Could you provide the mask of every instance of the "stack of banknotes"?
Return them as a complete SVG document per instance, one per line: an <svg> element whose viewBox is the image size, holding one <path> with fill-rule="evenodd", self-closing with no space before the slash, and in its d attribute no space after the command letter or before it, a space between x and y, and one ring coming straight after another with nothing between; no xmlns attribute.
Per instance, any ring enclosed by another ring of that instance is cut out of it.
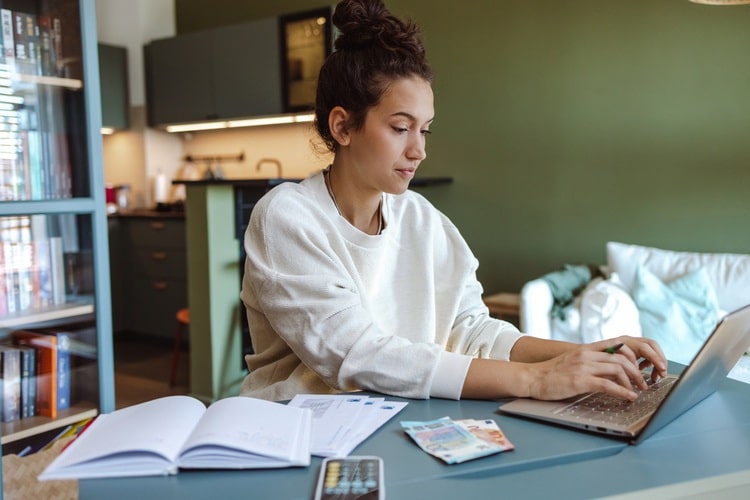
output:
<svg viewBox="0 0 750 500"><path fill-rule="evenodd" d="M417 444L424 451L450 464L458 463L514 449L513 445L507 438L494 420L490 419L475 420L469 419L453 420L448 417L444 417L436 420L423 422L409 421L400 422L403 429Z"/></svg>

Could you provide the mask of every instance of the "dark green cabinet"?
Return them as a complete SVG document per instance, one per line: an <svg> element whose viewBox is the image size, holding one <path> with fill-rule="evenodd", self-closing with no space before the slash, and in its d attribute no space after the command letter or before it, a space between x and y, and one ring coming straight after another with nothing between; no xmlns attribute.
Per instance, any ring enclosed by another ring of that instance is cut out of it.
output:
<svg viewBox="0 0 750 500"><path fill-rule="evenodd" d="M129 128L129 94L127 52L126 48L99 43L98 48L101 94L102 116L102 126L112 128L116 130L123 130Z"/></svg>
<svg viewBox="0 0 750 500"><path fill-rule="evenodd" d="M148 120L149 125L154 126L165 124L209 119L217 116L213 105L212 46L210 32L199 32L172 38L154 41L144 47L144 58L146 82L146 100Z"/></svg>
<svg viewBox="0 0 750 500"><path fill-rule="evenodd" d="M282 114L281 77L277 18L270 18L153 41L144 47L148 125L157 126L178 123Z"/></svg>
<svg viewBox="0 0 750 500"><path fill-rule="evenodd" d="M185 222L183 217L135 216L117 216L114 242L119 246L110 249L112 268L112 296L120 298L118 306L114 308L113 320L115 332L129 332L169 339L173 338L176 325L175 315L178 310L187 306L187 271L185 237Z"/></svg>

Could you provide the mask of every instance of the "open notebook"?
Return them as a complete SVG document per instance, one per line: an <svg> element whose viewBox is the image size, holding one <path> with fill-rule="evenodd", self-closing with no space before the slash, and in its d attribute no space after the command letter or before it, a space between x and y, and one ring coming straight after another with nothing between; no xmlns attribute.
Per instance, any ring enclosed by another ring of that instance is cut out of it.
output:
<svg viewBox="0 0 750 500"><path fill-rule="evenodd" d="M641 442L714 392L750 345L750 304L727 315L718 322L712 333L680 376L671 375L650 386L648 390L642 391L637 401L629 402L599 393L590 393L559 401L543 401L521 398L500 406L500 410L505 413L554 423L598 433L614 435L627 438L634 444Z"/></svg>

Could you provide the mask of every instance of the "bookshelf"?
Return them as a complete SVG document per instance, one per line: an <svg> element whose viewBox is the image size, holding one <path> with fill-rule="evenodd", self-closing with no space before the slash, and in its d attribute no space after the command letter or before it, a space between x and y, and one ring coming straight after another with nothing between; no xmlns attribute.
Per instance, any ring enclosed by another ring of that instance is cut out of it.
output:
<svg viewBox="0 0 750 500"><path fill-rule="evenodd" d="M67 332L71 341L65 343L69 357L67 377L70 398L52 417L38 414L15 416L1 412L2 447L10 448L45 433L114 409L114 375L107 225L100 130L101 109L94 0L18 0L1 2L3 28L29 26L31 39L16 36L12 42L27 44L22 52L8 45L7 31L2 32L3 51L0 60L0 344L13 344L18 330ZM14 394L3 391L3 410ZM33 382L35 387L40 388L44 378L39 372ZM16 12L25 14L24 23L18 24Z"/></svg>

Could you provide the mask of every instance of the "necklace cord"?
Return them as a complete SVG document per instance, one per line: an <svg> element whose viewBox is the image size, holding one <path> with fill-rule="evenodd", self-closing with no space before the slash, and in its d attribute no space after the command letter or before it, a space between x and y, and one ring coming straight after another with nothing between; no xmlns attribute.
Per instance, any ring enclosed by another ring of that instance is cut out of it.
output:
<svg viewBox="0 0 750 500"><path fill-rule="evenodd" d="M328 168L324 170L324 181L329 195L339 215L343 217L343 215L338 205L332 186L330 178L331 165ZM376 235L381 235L383 228L382 201L382 196L378 206L378 225Z"/></svg>

